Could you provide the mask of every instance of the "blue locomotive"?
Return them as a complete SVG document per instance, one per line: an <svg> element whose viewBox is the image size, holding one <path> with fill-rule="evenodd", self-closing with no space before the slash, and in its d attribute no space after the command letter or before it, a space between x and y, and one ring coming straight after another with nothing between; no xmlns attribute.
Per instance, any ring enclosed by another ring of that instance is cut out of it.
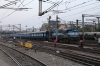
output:
<svg viewBox="0 0 100 66"><path fill-rule="evenodd" d="M11 34L10 37L14 37L23 39L27 39L38 40L50 41L54 41L56 38L57 35L57 41L59 42L63 42L68 43L80 41L79 40L78 30L76 29L67 29L65 30L58 30L44 31L35 32L27 33L21 33Z"/></svg>

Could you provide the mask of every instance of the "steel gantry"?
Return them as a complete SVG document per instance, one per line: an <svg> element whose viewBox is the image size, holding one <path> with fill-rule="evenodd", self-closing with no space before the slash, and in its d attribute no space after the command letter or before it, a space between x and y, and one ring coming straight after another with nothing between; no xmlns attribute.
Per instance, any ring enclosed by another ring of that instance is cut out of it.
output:
<svg viewBox="0 0 100 66"><path fill-rule="evenodd" d="M11 2L4 5L0 6L0 9L7 7L14 4L17 5L15 4L19 1L17 0L15 1L9 1Z"/></svg>
<svg viewBox="0 0 100 66"><path fill-rule="evenodd" d="M84 18L87 17L96 17L98 20L98 27L99 25L99 21L100 15L94 15L86 14L82 14L82 38L84 42Z"/></svg>

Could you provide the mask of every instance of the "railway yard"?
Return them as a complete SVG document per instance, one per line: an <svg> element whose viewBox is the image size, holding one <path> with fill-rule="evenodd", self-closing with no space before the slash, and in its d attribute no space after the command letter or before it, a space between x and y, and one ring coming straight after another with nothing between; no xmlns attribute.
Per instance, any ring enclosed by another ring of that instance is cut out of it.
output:
<svg viewBox="0 0 100 66"><path fill-rule="evenodd" d="M78 47L78 44L69 44L57 43L57 48L55 48L54 49L53 44L52 42L42 41L28 41L26 42L26 40L22 41L25 43L31 43L32 44L32 48L28 48L24 46L20 46L20 41L17 40L16 42L10 41L5 41L7 42L1 41L0 44L0 48L1 48L0 52L3 53L3 54L3 58L1 55L1 59L2 59L11 66L34 66L32 65L39 66L99 66L100 64L100 51L99 47L89 46L84 46L84 48L82 48ZM4 54L6 53L7 53L13 57L16 61L12 61L10 58L6 56L8 54ZM12 62L16 62L14 63L12 65ZM11 61L7 60L10 59ZM97 45L99 46L98 43ZM4 53L2 52L6 52ZM6 58L8 59L5 59Z"/></svg>
<svg viewBox="0 0 100 66"><path fill-rule="evenodd" d="M100 66L100 14L100 0L0 0L0 47L0 66Z"/></svg>

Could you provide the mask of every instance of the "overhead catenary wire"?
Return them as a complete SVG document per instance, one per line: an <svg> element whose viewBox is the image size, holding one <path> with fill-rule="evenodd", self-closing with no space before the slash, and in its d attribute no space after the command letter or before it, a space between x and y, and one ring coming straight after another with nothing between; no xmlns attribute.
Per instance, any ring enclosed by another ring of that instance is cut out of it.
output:
<svg viewBox="0 0 100 66"><path fill-rule="evenodd" d="M89 2L89 1L88 0L88 2Z"/></svg>
<svg viewBox="0 0 100 66"><path fill-rule="evenodd" d="M15 12L16 11L13 12L8 15L6 16L8 16Z"/></svg>
<svg viewBox="0 0 100 66"><path fill-rule="evenodd" d="M38 19L38 18L37 17L36 19L40 20L39 19L43 19L41 18Z"/></svg>
<svg viewBox="0 0 100 66"><path fill-rule="evenodd" d="M24 7L34 1L35 0L33 0L28 3L24 5L22 3L26 0L23 0L19 6L18 5L18 9L22 4L23 6ZM3 18L2 17L1 21L9 16L15 12L16 10L12 12Z"/></svg>
<svg viewBox="0 0 100 66"><path fill-rule="evenodd" d="M94 10L93 9L98 7L99 6L100 6L100 5L98 5L97 6L84 10L81 12L73 14L72 15L76 15L86 12ZM67 17L68 16L65 16L61 18ZM70 16L71 16L71 15L67 15Z"/></svg>
<svg viewBox="0 0 100 66"><path fill-rule="evenodd" d="M9 16L16 11L13 11L13 12L6 16L7 17L2 18L2 20L1 21ZM24 7L29 4L33 1L35 0L33 0L28 3L22 6ZM8 10L4 13L4 14L8 12ZM24 0L23 1L24 3ZM21 4L22 4L22 3L21 2ZM24 18L24 20L25 20L25 19Z"/></svg>
<svg viewBox="0 0 100 66"><path fill-rule="evenodd" d="M67 8L61 11L67 11L73 8L78 7L87 3L91 2L93 0L89 0L89 1L84 2L80 4ZM67 2L70 3L72 2ZM67 5L67 7L68 7L68 6Z"/></svg>
<svg viewBox="0 0 100 66"><path fill-rule="evenodd" d="M89 11L94 10L93 9L98 7L99 5L96 6L85 10L84 10L81 12L76 13L69 15L61 17L64 18L69 16L76 15L83 13L87 11ZM96 1L95 3L89 4L87 5L93 5L98 3ZM75 10L77 9L73 9L69 11ZM84 7L87 6L86 4ZM91 9L92 10L90 10L90 9ZM67 12L68 12L68 11L67 10Z"/></svg>
<svg viewBox="0 0 100 66"><path fill-rule="evenodd" d="M8 17L9 16L16 11L17 10L13 11L13 12L9 14L5 17L4 18ZM23 1L24 3L24 0ZM32 0L32 1L33 1L34 0ZM64 0L62 0L62 1L63 1ZM21 2L21 4L22 4L22 3ZM25 5L24 4L24 6L25 6Z"/></svg>
<svg viewBox="0 0 100 66"><path fill-rule="evenodd" d="M38 18L37 17L37 19L38 19ZM41 19L42 19L42 18L41 17Z"/></svg>
<svg viewBox="0 0 100 66"><path fill-rule="evenodd" d="M63 0L60 2L61 3Z"/></svg>
<svg viewBox="0 0 100 66"><path fill-rule="evenodd" d="M72 10L73 9L74 10L73 8L78 9L78 8L83 8L84 6L81 6L82 5L92 1L92 0L87 1L77 5L67 8L68 6L66 7L67 9L64 9L64 10L60 10L61 12L57 11L57 10L51 10L54 11L55 13L58 12L58 13L65 13ZM71 3L71 1L67 3ZM94 5L95 3L93 3ZM80 5L81 7L79 7ZM78 8L75 7L78 7ZM73 2L74 0L72 2ZM75 0L76 1L76 0ZM88 5L87 5L88 6Z"/></svg>
<svg viewBox="0 0 100 66"><path fill-rule="evenodd" d="M16 10L12 12L3 18L2 19L1 21L9 16L15 12L16 12ZM19 8L25 0L23 0L19 6L17 7Z"/></svg>
<svg viewBox="0 0 100 66"><path fill-rule="evenodd" d="M11 10L7 10L1 14L0 15L1 19ZM14 6L16 5L12 6L13 9Z"/></svg>
<svg viewBox="0 0 100 66"><path fill-rule="evenodd" d="M64 10L69 10L69 9L77 7L87 3L92 1L90 0L91 1L84 2L80 4L76 5L72 7L70 7ZM82 6L82 7L83 7L84 6Z"/></svg>
<svg viewBox="0 0 100 66"><path fill-rule="evenodd" d="M5 12L0 15L0 16L4 15L3 16L7 13L10 11L9 10L6 10ZM18 2L13 6L14 7ZM3 19L2 17L1 21Z"/></svg>
<svg viewBox="0 0 100 66"><path fill-rule="evenodd" d="M35 0L31 0L31 1L24 5L22 6L24 7L29 4L33 2Z"/></svg>

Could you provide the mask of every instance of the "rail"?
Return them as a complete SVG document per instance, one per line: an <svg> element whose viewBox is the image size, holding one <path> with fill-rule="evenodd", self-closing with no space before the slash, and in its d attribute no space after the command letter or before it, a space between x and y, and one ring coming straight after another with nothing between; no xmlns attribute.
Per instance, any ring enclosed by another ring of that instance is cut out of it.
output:
<svg viewBox="0 0 100 66"><path fill-rule="evenodd" d="M0 49L2 51L12 59L17 65L18 66L22 66L15 58L8 53L2 49Z"/></svg>
<svg viewBox="0 0 100 66"><path fill-rule="evenodd" d="M29 55L23 52L19 51L15 49L2 44L0 44L1 45L11 49L15 51L21 53L19 54L23 54L23 55L28 57L36 61L42 65L40 66L49 66L47 65L41 61L33 57L32 57Z"/></svg>
<svg viewBox="0 0 100 66"><path fill-rule="evenodd" d="M55 53L55 55L65 58L75 61L81 63L85 65L92 66L92 65L96 66L100 66L100 58L89 56L77 53L73 52L67 51L66 52L61 50L56 50L59 51L59 53ZM46 46L41 49L42 50L46 52L53 53L54 55L54 51L57 51L54 49L50 47L46 47Z"/></svg>

